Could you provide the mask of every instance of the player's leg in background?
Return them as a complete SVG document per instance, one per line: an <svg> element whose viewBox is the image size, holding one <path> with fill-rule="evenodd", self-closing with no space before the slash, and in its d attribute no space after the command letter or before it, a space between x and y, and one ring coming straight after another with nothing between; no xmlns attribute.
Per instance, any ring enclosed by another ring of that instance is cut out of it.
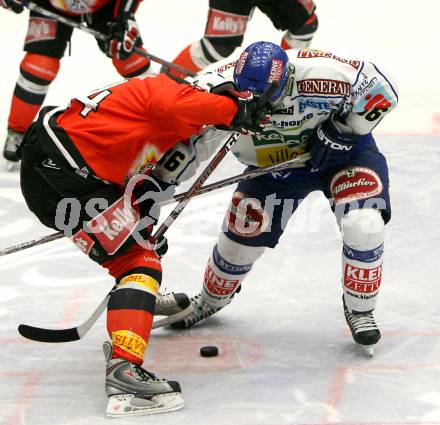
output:
<svg viewBox="0 0 440 425"><path fill-rule="evenodd" d="M232 54L237 47L241 46L249 17L254 2L250 0L210 0L207 21L204 36L199 40L184 48L172 62L194 72L197 72L209 65L225 58ZM173 70L173 74L178 74Z"/></svg>
<svg viewBox="0 0 440 425"><path fill-rule="evenodd" d="M206 267L201 292L190 300L193 306L193 312L182 321L171 326L178 328L186 328L212 315L231 302L234 296L241 288L241 284L251 271L253 265L263 253L266 247L274 248L282 234L288 221L300 203L311 191L316 190L315 179L295 183L280 181L268 176L240 182L233 196L225 217L224 227L218 238Z"/></svg>
<svg viewBox="0 0 440 425"><path fill-rule="evenodd" d="M24 46L25 55L20 65L20 71L12 99L8 123L8 132L4 147L3 156L8 160L14 162L19 161L17 150L21 143L25 134L43 103L51 83L55 78L59 70L60 62L72 33L72 29L58 22L31 11Z"/></svg>
<svg viewBox="0 0 440 425"><path fill-rule="evenodd" d="M342 277L344 313L354 339L358 343L364 345L372 345L378 342L381 336L373 315L376 305L382 279L382 274L385 228L385 224L390 220L391 212L389 193L388 188L389 184L387 163L385 159L375 146L360 155L349 168L344 169L332 175L328 182L328 197L333 199L333 208L340 226L343 240L342 259Z"/></svg>
<svg viewBox="0 0 440 425"><path fill-rule="evenodd" d="M137 77L149 72L151 61L147 58L134 52L126 59L122 59L112 58L112 63L116 70L122 77L127 78ZM108 24L112 21L113 17L114 2L110 2L104 6L92 15L91 22L89 25L92 29L96 30L104 34L108 34ZM103 50L102 44L98 39L97 41L100 49ZM144 50L142 43L135 46L143 50Z"/></svg>
<svg viewBox="0 0 440 425"><path fill-rule="evenodd" d="M277 29L285 31L280 45L285 49L303 49L309 47L313 37L318 28L318 19L315 10L316 8L313 0L257 0L256 2L259 9L269 17L274 25Z"/></svg>

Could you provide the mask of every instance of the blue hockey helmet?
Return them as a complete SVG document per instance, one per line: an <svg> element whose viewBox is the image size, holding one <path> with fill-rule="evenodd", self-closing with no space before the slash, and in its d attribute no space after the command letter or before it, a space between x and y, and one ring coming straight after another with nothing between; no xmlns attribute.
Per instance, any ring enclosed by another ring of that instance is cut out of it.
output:
<svg viewBox="0 0 440 425"><path fill-rule="evenodd" d="M271 42L259 41L248 46L242 53L236 63L233 74L235 86L241 91L249 91L257 95L261 95L269 86L273 81L278 82L279 85L269 100L275 104L282 96L288 76L288 57L285 51L279 46Z"/></svg>

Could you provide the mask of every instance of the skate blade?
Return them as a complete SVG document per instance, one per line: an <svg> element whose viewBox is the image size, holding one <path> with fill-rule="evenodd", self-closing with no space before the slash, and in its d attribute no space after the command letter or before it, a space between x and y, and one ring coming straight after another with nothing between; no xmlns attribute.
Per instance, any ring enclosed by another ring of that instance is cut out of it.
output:
<svg viewBox="0 0 440 425"><path fill-rule="evenodd" d="M148 415L170 412L181 409L184 405L184 401L180 393L176 392L175 393L159 394L149 399L138 398L131 394L127 394L117 395L109 397L106 411L106 415L113 418Z"/></svg>
<svg viewBox="0 0 440 425"><path fill-rule="evenodd" d="M152 328L154 329L169 325L182 320L193 312L193 308L191 304L188 307L181 311L173 315L160 319L154 321L153 324Z"/></svg>
<svg viewBox="0 0 440 425"><path fill-rule="evenodd" d="M372 358L374 355L374 346L372 345L367 345L357 344L361 349L366 356L370 358Z"/></svg>

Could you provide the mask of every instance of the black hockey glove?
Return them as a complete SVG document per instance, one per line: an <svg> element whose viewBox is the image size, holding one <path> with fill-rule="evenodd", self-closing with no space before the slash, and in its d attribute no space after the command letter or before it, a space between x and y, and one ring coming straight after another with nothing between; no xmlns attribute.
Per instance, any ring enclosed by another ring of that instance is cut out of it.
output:
<svg viewBox="0 0 440 425"><path fill-rule="evenodd" d="M268 122L272 109L268 102L263 106L259 100L260 99L255 99L249 92L250 97L237 99L238 106L238 110L230 126L229 130L230 130L246 134L249 133L261 133L264 129L264 127Z"/></svg>
<svg viewBox="0 0 440 425"><path fill-rule="evenodd" d="M148 225L155 225L158 221L160 213L160 202L161 202L171 199L175 191L176 186L165 182L156 177L149 175L138 184L137 184L133 191L134 198L133 204L138 207L141 217L142 218L149 217Z"/></svg>
<svg viewBox="0 0 440 425"><path fill-rule="evenodd" d="M192 84L214 94L223 95L229 97L237 102L238 110L232 121L230 126L216 126L218 129L245 133L261 133L272 109L269 102L259 100L260 98L255 99L251 92L242 92L238 91L234 83L225 79L222 75L215 72L209 72L199 75L195 78Z"/></svg>
<svg viewBox="0 0 440 425"><path fill-rule="evenodd" d="M133 204L138 208L141 216L141 220L147 227L141 231L141 235L148 240L152 250L154 250L160 258L167 252L168 248L167 239L162 236L157 240L152 236L153 230L153 226L158 223L160 212L160 202L171 199L175 191L175 186L165 182L154 176L149 175L137 184L133 190L132 199Z"/></svg>
<svg viewBox="0 0 440 425"><path fill-rule="evenodd" d="M167 253L168 249L168 244L167 240L164 236L158 237L160 238L156 240L153 236L148 237L148 241L151 245L153 250L155 251L159 258L161 258Z"/></svg>
<svg viewBox="0 0 440 425"><path fill-rule="evenodd" d="M329 118L315 129L311 135L308 143L308 147L311 158L306 164L310 167L313 172L321 171L326 169L333 168L347 164L353 158L366 147L369 142L373 140L371 133L365 135L347 134L342 133L337 127L333 118Z"/></svg>
<svg viewBox="0 0 440 425"><path fill-rule="evenodd" d="M15 13L20 13L23 11L24 7L21 1L17 0L0 0L0 6L6 9L10 9L11 10Z"/></svg>
<svg viewBox="0 0 440 425"><path fill-rule="evenodd" d="M132 13L122 13L121 15L109 24L109 38L105 41L99 41L98 43L102 51L108 56L117 59L127 59L132 54L134 47L142 45L142 42L138 26Z"/></svg>
<svg viewBox="0 0 440 425"><path fill-rule="evenodd" d="M239 132L243 134L253 133L253 134L262 132L269 119L272 109L271 105L267 102L263 104L258 98L254 98L250 92L239 92L231 88L225 83L222 87L223 91L216 93L228 96L237 102L238 110L231 123L230 126L216 126L218 129L223 130Z"/></svg>

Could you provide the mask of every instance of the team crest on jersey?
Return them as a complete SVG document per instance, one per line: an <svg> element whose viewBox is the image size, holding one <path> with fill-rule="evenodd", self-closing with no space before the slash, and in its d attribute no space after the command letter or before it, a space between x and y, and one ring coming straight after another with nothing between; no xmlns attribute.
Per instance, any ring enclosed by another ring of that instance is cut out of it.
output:
<svg viewBox="0 0 440 425"><path fill-rule="evenodd" d="M131 166L129 171L125 179L125 184L127 185L129 180L134 176L140 174L144 174L148 175L154 169L158 159L163 155L154 145L146 145L142 150Z"/></svg>

